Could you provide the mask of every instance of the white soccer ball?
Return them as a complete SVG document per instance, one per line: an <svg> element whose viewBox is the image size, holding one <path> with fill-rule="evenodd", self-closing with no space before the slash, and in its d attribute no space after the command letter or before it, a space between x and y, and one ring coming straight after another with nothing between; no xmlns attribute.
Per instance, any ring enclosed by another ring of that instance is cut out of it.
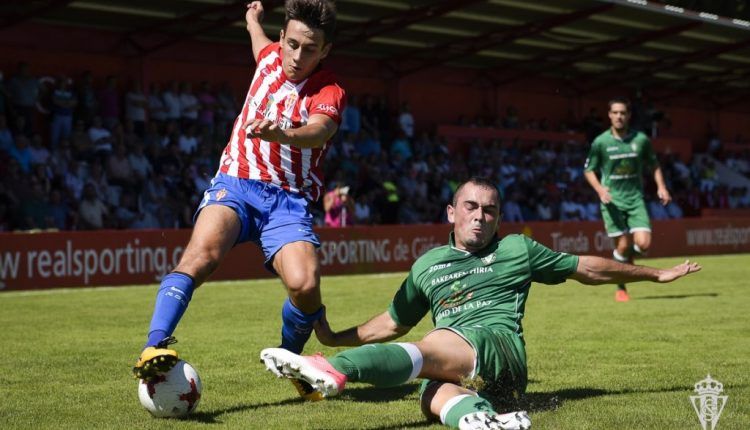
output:
<svg viewBox="0 0 750 430"><path fill-rule="evenodd" d="M139 379L138 395L141 403L153 416L161 418L177 418L184 417L196 409L201 397L202 385L197 371L187 362L181 360L168 372L158 374L150 383Z"/></svg>

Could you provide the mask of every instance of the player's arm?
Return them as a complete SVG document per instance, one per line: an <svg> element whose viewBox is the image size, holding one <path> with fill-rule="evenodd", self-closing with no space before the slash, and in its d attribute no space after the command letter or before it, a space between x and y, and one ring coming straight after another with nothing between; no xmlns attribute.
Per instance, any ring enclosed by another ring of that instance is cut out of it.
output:
<svg viewBox="0 0 750 430"><path fill-rule="evenodd" d="M253 53L253 57L257 62L259 54L265 47L272 43L272 42L266 35L261 25L263 18L264 10L261 1L253 1L247 5L246 18L246 28L250 36Z"/></svg>
<svg viewBox="0 0 750 430"><path fill-rule="evenodd" d="M599 167L600 162L599 145L596 139L592 144L592 145L586 160L584 168L584 176L588 183L595 191L598 195L602 203L607 204L611 203L611 196L608 188L603 186L597 176L596 171Z"/></svg>
<svg viewBox="0 0 750 430"><path fill-rule="evenodd" d="M662 205L667 205L671 200L671 196L666 186L663 174L661 169L658 165L654 170L654 179L657 186L657 195Z"/></svg>
<svg viewBox="0 0 750 430"><path fill-rule="evenodd" d="M338 128L337 124L332 118L327 115L321 114L312 114L306 125L298 128L282 129L274 122L266 119L254 119L246 121L243 126L249 137L258 137L264 140L276 142L296 146L302 148L312 148L321 147L334 135Z"/></svg>
<svg viewBox="0 0 750 430"><path fill-rule="evenodd" d="M664 283L673 281L688 274L701 270L701 266L694 262L687 260L683 263L667 269L661 269L645 266L623 264L616 261L595 256L580 256L576 271L568 277L588 285L628 283L640 281L650 281Z"/></svg>
<svg viewBox="0 0 750 430"><path fill-rule="evenodd" d="M393 319L388 311L374 317L368 321L362 324L340 332L335 332L331 330L324 313L323 317L318 321L314 325L317 337L322 344L328 346L357 346L370 343L380 343L395 339L404 335L412 328L398 325Z"/></svg>
<svg viewBox="0 0 750 430"><path fill-rule="evenodd" d="M662 205L666 205L671 201L671 197L666 185L662 171L660 167L650 139L645 138L642 155L645 165L653 169L654 180L657 187L657 195Z"/></svg>
<svg viewBox="0 0 750 430"><path fill-rule="evenodd" d="M333 332L328 325L325 315L314 326L317 336L321 343L328 346L358 346L363 344L384 342L400 337L409 332L412 327L416 325L429 310L428 306L423 295L414 282L411 271L395 295L387 311L372 318L364 323L338 333Z"/></svg>
<svg viewBox="0 0 750 430"><path fill-rule="evenodd" d="M590 185L597 193L602 203L607 204L611 202L611 196L609 192L609 188L603 186L599 180L595 172L591 171L584 171L584 176L587 181Z"/></svg>

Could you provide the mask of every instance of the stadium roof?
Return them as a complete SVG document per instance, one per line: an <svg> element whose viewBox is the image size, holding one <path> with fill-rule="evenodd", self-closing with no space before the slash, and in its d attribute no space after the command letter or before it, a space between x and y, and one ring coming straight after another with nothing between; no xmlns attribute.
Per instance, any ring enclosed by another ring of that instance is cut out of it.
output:
<svg viewBox="0 0 750 430"><path fill-rule="evenodd" d="M674 5L700 3L693 1L672 1L670 5L644 0L544 0L531 2L516 0L338 0L339 31L336 41L336 55L376 59L393 76L402 76L443 65L477 69L487 81L497 85L505 85L530 76L548 76L567 79L583 94L613 85L628 83L678 93L686 89L740 98L750 92L750 22L736 18L727 18L708 12L693 12ZM125 55L148 56L173 44L193 40L247 44L243 15L245 1L217 0L87 0L80 1L34 0L1 5L0 30L28 22L56 24L109 30L120 33L117 49ZM277 34L283 21L283 0L267 0L264 26L270 34Z"/></svg>

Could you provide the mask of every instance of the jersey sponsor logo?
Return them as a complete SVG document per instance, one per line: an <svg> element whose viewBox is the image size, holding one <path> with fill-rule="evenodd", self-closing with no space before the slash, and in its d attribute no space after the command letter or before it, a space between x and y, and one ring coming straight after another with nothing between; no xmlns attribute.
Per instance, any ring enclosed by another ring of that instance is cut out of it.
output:
<svg viewBox="0 0 750 430"><path fill-rule="evenodd" d="M285 130L292 128L293 123L290 119L285 116L282 116L279 120L277 124L278 125L280 129Z"/></svg>
<svg viewBox="0 0 750 430"><path fill-rule="evenodd" d="M452 263L445 263L443 264L439 264L431 266L428 270L428 273L431 273L435 271L450 267Z"/></svg>
<svg viewBox="0 0 750 430"><path fill-rule="evenodd" d="M616 180L629 179L638 177L638 175L634 174L618 174L616 175L611 175L608 177L609 179Z"/></svg>
<svg viewBox="0 0 750 430"><path fill-rule="evenodd" d="M273 94L268 94L267 99L267 101L263 115L264 118L273 121L274 117L273 113L274 109L274 99Z"/></svg>
<svg viewBox="0 0 750 430"><path fill-rule="evenodd" d="M452 292L449 297L443 299L439 302L438 306L444 309L453 307L458 306L464 303L469 300L473 297L473 292L464 293L464 289L468 286L466 284L462 284L458 281L456 281L451 285L450 289Z"/></svg>
<svg viewBox="0 0 750 430"><path fill-rule="evenodd" d="M475 267L470 270L466 271L460 271L437 277L431 280L431 286L434 286L438 284L457 279L459 279L468 275L490 273L494 272L493 267Z"/></svg>
<svg viewBox="0 0 750 430"><path fill-rule="evenodd" d="M460 272L456 272L446 275L442 276L432 279L431 284L431 286L456 279L466 276L469 273L465 271L458 271Z"/></svg>
<svg viewBox="0 0 750 430"><path fill-rule="evenodd" d="M616 146L611 146L607 147L606 151L609 152L617 151L618 149L618 147Z"/></svg>
<svg viewBox="0 0 750 430"><path fill-rule="evenodd" d="M435 317L436 322L441 320L446 317L458 314L464 311L479 309L488 306L492 305L493 300L483 300L479 299L474 301L470 301L468 300L464 302L444 309L437 313Z"/></svg>
<svg viewBox="0 0 750 430"><path fill-rule="evenodd" d="M614 160L628 158L637 158L638 154L634 152L629 152L631 153L627 153L612 155L608 158L611 160Z"/></svg>
<svg viewBox="0 0 750 430"><path fill-rule="evenodd" d="M328 104L321 104L323 103L316 105L316 110L322 111L328 113L335 115L338 115L338 111L336 107Z"/></svg>

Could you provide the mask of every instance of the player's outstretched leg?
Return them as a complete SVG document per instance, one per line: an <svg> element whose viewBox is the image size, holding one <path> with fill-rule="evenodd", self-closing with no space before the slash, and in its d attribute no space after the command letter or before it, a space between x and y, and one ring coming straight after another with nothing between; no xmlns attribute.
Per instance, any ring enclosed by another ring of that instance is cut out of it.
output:
<svg viewBox="0 0 750 430"><path fill-rule="evenodd" d="M461 430L527 430L531 428L531 421L526 411L517 411L501 414L495 410L489 400L466 388L456 384L448 382L432 381L426 380L423 384L420 402L424 415L431 420L437 420L449 427Z"/></svg>
<svg viewBox="0 0 750 430"><path fill-rule="evenodd" d="M176 339L171 336L163 339L155 345L146 347L142 352L133 369L133 373L136 378L148 381L153 378L159 373L167 372L179 361L177 351L168 348L169 345L176 343Z"/></svg>
<svg viewBox="0 0 750 430"><path fill-rule="evenodd" d="M279 377L283 377L304 385L300 387L296 387L303 398L315 401L340 394L344 389L347 379L346 375L338 371L320 354L309 356L301 356L283 348L268 348L261 351L260 358L265 365L267 369Z"/></svg>
<svg viewBox="0 0 750 430"><path fill-rule="evenodd" d="M148 380L152 378L158 373L169 371L178 360L177 352L166 347L176 342L171 336L190 302L196 283L192 277L182 272L173 272L163 277L156 299L148 337L146 345L133 369L133 373L136 378Z"/></svg>
<svg viewBox="0 0 750 430"><path fill-rule="evenodd" d="M346 350L328 359L319 355L302 357L285 349L273 348L266 349L261 352L261 360L269 370L278 376L290 378L301 396L309 400L319 400L334 394L325 387L337 386L336 393L340 393L345 381L363 382L382 387L397 386L415 379L422 369L423 357L418 347L410 343L391 343L389 344L372 344ZM296 378L295 374L309 368L309 365L329 375L327 379L314 371L309 377ZM321 388L318 379L322 379L327 386Z"/></svg>

